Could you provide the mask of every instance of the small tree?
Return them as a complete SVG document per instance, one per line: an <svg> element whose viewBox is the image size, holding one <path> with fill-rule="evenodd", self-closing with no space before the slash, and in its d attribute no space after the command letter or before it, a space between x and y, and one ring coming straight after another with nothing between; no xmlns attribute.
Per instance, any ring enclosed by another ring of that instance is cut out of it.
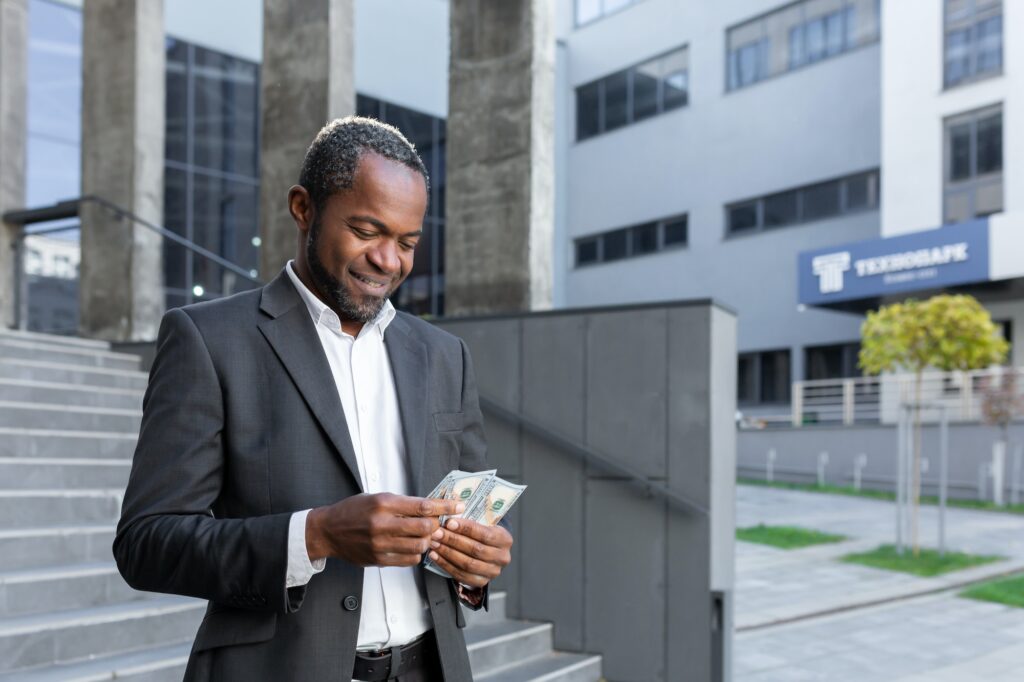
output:
<svg viewBox="0 0 1024 682"><path fill-rule="evenodd" d="M939 295L925 301L911 299L869 312L861 330L862 342L859 360L860 367L872 375L887 371L909 371L915 374L914 462L913 467L911 533L915 555L919 552L918 535L918 512L920 492L921 430L920 406L923 372L929 368L946 371L978 369L1002 362L1008 350L1008 344L1000 335L987 310L973 297L966 295Z"/></svg>

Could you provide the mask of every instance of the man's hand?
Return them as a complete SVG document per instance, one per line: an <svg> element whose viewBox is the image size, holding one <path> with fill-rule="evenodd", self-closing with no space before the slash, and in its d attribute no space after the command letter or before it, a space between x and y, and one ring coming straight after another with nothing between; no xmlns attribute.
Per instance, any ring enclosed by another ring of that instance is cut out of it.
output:
<svg viewBox="0 0 1024 682"><path fill-rule="evenodd" d="M510 549L513 543L512 535L503 527L483 525L466 519L449 519L444 528L437 529L432 535L430 558L459 582L472 587L482 587L498 576L511 560Z"/></svg>
<svg viewBox="0 0 1024 682"><path fill-rule="evenodd" d="M375 494L362 494L347 498L329 506L316 508L309 512L306 525L306 546L311 560L327 557L337 557L359 566L416 566L429 548L433 532L439 530L439 516L464 512L464 504L453 501L401 496L388 493Z"/></svg>

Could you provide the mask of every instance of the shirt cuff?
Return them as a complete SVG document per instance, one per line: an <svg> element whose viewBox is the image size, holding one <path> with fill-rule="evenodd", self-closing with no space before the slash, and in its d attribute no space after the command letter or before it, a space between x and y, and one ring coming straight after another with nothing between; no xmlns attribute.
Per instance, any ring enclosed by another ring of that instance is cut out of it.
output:
<svg viewBox="0 0 1024 682"><path fill-rule="evenodd" d="M286 588L299 587L307 584L314 575L324 570L326 563L326 558L321 558L314 561L310 560L306 545L305 532L307 516L311 509L293 513L289 522Z"/></svg>

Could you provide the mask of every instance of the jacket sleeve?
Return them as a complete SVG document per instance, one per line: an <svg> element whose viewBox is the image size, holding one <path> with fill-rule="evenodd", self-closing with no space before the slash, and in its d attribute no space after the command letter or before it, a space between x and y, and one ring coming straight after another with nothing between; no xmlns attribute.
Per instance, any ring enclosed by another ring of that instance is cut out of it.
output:
<svg viewBox="0 0 1024 682"><path fill-rule="evenodd" d="M140 434L113 547L114 555L123 578L135 589L178 594L206 599L236 607L283 612L295 610L304 590L286 590L287 539L290 517L288 513L247 518L215 518L212 511L221 491L225 466L223 446L224 410L221 386L211 356L198 328L186 312L176 308L165 315L158 336L157 350L145 396Z"/></svg>

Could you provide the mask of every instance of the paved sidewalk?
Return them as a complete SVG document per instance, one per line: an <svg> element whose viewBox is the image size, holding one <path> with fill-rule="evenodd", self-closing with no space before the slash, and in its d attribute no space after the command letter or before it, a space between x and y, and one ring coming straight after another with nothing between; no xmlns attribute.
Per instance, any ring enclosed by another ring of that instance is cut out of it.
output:
<svg viewBox="0 0 1024 682"><path fill-rule="evenodd" d="M793 525L848 536L847 542L788 551L747 543L737 543L736 637L734 670L736 682L796 682L804 680L875 682L1004 682L1024 680L1024 610L958 598L953 584L1024 568L1024 516L950 508L947 518L947 545L952 550L1007 556L1008 560L939 577L924 578L836 562L836 557L894 541L895 509L891 502L739 485L737 492L737 525ZM936 508L922 507L922 545L935 546Z"/></svg>

